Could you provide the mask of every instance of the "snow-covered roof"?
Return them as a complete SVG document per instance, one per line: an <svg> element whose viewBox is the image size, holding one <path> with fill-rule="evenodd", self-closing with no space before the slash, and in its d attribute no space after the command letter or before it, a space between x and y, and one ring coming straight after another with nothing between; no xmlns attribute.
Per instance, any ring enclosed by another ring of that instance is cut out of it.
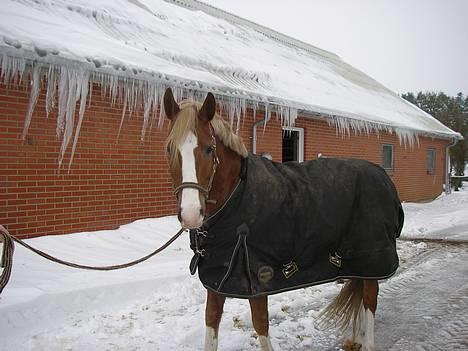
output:
<svg viewBox="0 0 468 351"><path fill-rule="evenodd" d="M45 71L52 83L68 87L69 92L58 90L59 119L63 117L62 132L67 137L67 121L75 107L60 108L71 94L76 94L76 100L85 100L89 93L87 87L89 80L98 79L112 96L123 104L128 111L141 106L145 109L145 129L160 104L165 87L172 86L177 93L200 98L208 91L214 92L223 102L231 117L240 116L247 104L264 109L267 116L273 111L287 124L294 122L298 110L325 118L343 132L381 130L397 133L401 140L410 141L419 135L459 139L461 136L365 74L344 62L337 56L220 10L193 0L67 0L2 0L0 11L0 61L3 81L7 81L16 73L30 69L32 73L32 98L26 124L31 116L39 83L34 84L34 77L39 77ZM56 93L54 84L48 84L48 96ZM47 103L48 110L53 107L53 97Z"/></svg>

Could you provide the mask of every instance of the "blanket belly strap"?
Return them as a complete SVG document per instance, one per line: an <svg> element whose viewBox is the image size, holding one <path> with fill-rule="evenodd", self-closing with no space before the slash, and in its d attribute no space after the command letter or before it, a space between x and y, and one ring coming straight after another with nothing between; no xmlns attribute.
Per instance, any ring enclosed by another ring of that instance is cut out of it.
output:
<svg viewBox="0 0 468 351"><path fill-rule="evenodd" d="M242 247L244 251L245 266L247 276L249 281L250 291L252 291L252 280L250 272L250 265L248 255L248 251L246 239L249 233L249 227L243 222L237 229L236 231L238 238L237 242L232 254L228 268L218 287L217 291L218 290L220 293L226 281L230 276L232 272L238 255L241 247Z"/></svg>

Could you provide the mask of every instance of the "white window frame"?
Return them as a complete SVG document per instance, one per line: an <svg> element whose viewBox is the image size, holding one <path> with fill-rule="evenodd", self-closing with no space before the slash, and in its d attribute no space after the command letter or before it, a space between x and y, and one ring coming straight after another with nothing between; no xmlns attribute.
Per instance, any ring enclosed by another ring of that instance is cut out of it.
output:
<svg viewBox="0 0 468 351"><path fill-rule="evenodd" d="M426 166L427 172L434 172L436 169L436 149L433 147L428 147L426 151ZM432 168L429 167L429 153L432 153Z"/></svg>
<svg viewBox="0 0 468 351"><path fill-rule="evenodd" d="M299 147L298 154L298 162L304 162L304 128L296 127L284 127L282 128L283 132L289 131L293 131L298 132L298 137L299 135L298 142L298 149Z"/></svg>
<svg viewBox="0 0 468 351"><path fill-rule="evenodd" d="M381 167L388 171L393 171L395 166L394 163L395 158L395 154L394 145L392 144L386 143L381 145ZM384 167L386 166L382 163L384 163L383 154L384 151L383 151L385 147L391 147L392 154L391 163L391 168Z"/></svg>

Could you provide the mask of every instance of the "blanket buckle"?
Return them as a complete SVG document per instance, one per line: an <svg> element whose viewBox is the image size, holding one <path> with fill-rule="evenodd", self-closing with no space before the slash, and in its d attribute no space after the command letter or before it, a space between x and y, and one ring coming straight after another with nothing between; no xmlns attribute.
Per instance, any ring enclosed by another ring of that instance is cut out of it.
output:
<svg viewBox="0 0 468 351"><path fill-rule="evenodd" d="M329 262L336 266L337 268L341 268L342 260L341 261L342 257L339 254L335 252L333 256L330 252L329 255Z"/></svg>
<svg viewBox="0 0 468 351"><path fill-rule="evenodd" d="M205 238L207 237L208 233L208 231L206 230L202 230L201 228L197 228L196 230L196 234L199 236L201 236Z"/></svg>
<svg viewBox="0 0 468 351"><path fill-rule="evenodd" d="M297 264L293 261L283 265L284 269L283 267L282 271L286 279L288 279L289 278L299 270Z"/></svg>

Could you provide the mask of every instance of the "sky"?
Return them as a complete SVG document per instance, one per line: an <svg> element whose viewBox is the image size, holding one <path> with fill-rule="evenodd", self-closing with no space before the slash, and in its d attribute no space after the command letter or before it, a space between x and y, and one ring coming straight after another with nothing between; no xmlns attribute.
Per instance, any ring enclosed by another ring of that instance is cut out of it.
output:
<svg viewBox="0 0 468 351"><path fill-rule="evenodd" d="M364 72L397 93L424 91L442 91L450 95L456 95L459 91L468 96L468 0L292 0L288 1L268 0L201 0L204 2L336 54L348 63Z"/></svg>

